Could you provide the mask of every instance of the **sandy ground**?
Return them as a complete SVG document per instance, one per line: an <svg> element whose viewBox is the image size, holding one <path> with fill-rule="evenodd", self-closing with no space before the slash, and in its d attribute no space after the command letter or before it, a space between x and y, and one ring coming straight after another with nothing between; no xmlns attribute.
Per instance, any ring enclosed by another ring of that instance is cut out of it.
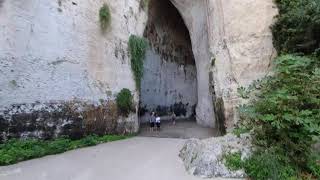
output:
<svg viewBox="0 0 320 180"><path fill-rule="evenodd" d="M202 179L188 174L185 170L182 162L178 156L179 152L185 141L181 139L138 137L130 138L130 139L103 144L93 147L70 151L59 155L49 156L42 158L23 162L12 166L0 167L0 179L3 180L198 180Z"/></svg>

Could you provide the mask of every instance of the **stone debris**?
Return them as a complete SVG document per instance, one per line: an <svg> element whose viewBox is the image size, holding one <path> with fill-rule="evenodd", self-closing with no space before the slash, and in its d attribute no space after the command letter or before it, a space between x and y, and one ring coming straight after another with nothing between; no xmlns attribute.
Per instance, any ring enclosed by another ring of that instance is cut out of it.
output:
<svg viewBox="0 0 320 180"><path fill-rule="evenodd" d="M198 176L205 178L219 177L230 178L243 178L247 176L243 170L232 171L227 168L224 164L224 156L229 153L241 152L241 159L245 159L250 155L251 151L251 139L249 135L245 134L240 136L240 138L232 134L228 134L222 137L211 138L203 140L195 139L191 139L186 142L179 155L183 161L186 169L189 173Z"/></svg>

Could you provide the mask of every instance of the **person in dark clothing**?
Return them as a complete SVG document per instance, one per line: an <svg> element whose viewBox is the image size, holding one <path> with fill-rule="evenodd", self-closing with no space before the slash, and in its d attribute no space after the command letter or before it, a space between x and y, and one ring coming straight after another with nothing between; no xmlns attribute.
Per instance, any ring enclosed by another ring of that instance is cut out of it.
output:
<svg viewBox="0 0 320 180"><path fill-rule="evenodd" d="M155 121L156 117L155 119L155 114L153 111L152 113L149 120L150 126L150 132L153 132L154 130L155 125Z"/></svg>

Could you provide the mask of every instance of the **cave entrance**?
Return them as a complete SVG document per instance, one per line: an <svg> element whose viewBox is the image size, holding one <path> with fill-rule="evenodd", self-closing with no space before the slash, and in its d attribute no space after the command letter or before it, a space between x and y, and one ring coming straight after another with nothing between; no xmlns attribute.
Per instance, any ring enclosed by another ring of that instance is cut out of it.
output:
<svg viewBox="0 0 320 180"><path fill-rule="evenodd" d="M174 5L168 0L150 0L149 4L148 17L149 17L144 34L144 37L149 40L150 47L146 54L146 58L144 64L144 74L141 85L140 110L140 118L141 122L148 122L149 117L151 112L155 112L161 116L164 121L170 119L170 114L174 111L178 119L193 120L195 121L195 110L197 103L197 71L189 32L180 14Z"/></svg>

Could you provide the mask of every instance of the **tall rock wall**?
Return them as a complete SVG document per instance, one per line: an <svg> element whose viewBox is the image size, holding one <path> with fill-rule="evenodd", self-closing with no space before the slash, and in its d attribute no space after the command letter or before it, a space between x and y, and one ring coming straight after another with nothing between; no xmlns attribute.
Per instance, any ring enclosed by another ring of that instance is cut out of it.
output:
<svg viewBox="0 0 320 180"><path fill-rule="evenodd" d="M273 22L273 18L277 13L277 9L272 0L201 0L197 1L189 0L170 0L180 12L187 26L190 33L197 69L198 88L197 121L201 124L218 128L223 130L223 125L230 130L237 119L236 107L240 102L237 96L237 88L241 86L246 86L256 79L258 79L266 75L270 68L270 64L276 52L273 47L270 26Z"/></svg>
<svg viewBox="0 0 320 180"><path fill-rule="evenodd" d="M174 62L164 61L158 54L151 50L149 50L146 55L144 77L142 81L140 112L140 117L141 121L148 122L151 112L157 112L163 119L167 119L170 114L174 111L178 118L189 118L194 115L195 109L197 102L197 88L196 69L195 65L181 65Z"/></svg>
<svg viewBox="0 0 320 180"><path fill-rule="evenodd" d="M15 137L20 134L48 138L59 133L73 131L73 126L77 127L77 133L81 134L87 121L106 120L93 112L99 110L104 114L110 113L112 101L117 93L123 88L129 88L135 95L135 102L139 102L127 52L127 42L130 35L134 34L142 36L147 18L146 13L141 9L139 0L123 0L119 1L107 0L45 0L41 1L35 0L19 1L5 0L1 1L0 12L0 103L1 110L0 115L0 131L3 137ZM101 30L99 20L99 10L104 3L108 3L111 13L111 23L105 33ZM138 127L137 114L132 114L126 119L122 117L123 121L128 121L130 125L119 131L129 131L136 132ZM49 136L45 131L50 131Z"/></svg>
<svg viewBox="0 0 320 180"><path fill-rule="evenodd" d="M144 35L148 39L150 46L145 59L144 68L144 75L142 80L141 93L141 104L142 115L141 119L145 121L152 111L156 112L165 118L166 115L170 115L173 111L178 118L188 118L194 115L195 109L197 102L197 74L196 69L189 32L185 25L181 16L178 11L171 2L167 0L165 1L152 0L149 1L148 20Z"/></svg>
<svg viewBox="0 0 320 180"><path fill-rule="evenodd" d="M140 96L136 90L127 49L127 42L130 34L143 35L147 22L147 14L142 8L140 0L123 0L119 1L107 0L27 0L1 0L0 5L0 129L2 138L28 136L50 138L59 135L71 135L76 137L91 132L136 132L139 126L136 112L126 118L117 116L114 100L116 94L123 88L128 88L134 93L137 106ZM178 10L189 32L192 51L183 51L187 58L165 58L181 50L172 48L164 41L148 50L146 65L155 68L150 70L150 74L156 72L161 75L177 71L176 80L180 80L175 89L185 97L190 94L189 98L182 98L182 102L189 101L191 106L196 105L196 119L199 124L222 129L231 128L237 119L236 107L240 102L236 92L238 87L245 86L267 74L275 51L272 45L272 36L269 28L277 11L272 0L165 0L171 2ZM111 23L106 32L101 31L99 21L99 10L105 2L109 5L112 17ZM144 79L147 86L151 86L148 80L157 78L157 74ZM161 77L168 82L167 85L172 86L175 79ZM182 60L194 56L194 65ZM142 95L142 100L153 95L147 93ZM178 74L182 68L185 74ZM167 97L173 99L174 93ZM168 86L157 86L162 89ZM180 42L178 37L174 42ZM168 101L163 104L169 105ZM181 81L185 77L185 82Z"/></svg>
<svg viewBox="0 0 320 180"><path fill-rule="evenodd" d="M270 27L274 23L274 18L278 12L273 0L259 0L261 1L247 0L243 1L237 0L231 0L215 1L211 0L207 2L208 4L208 25L209 37L210 53L215 63L210 69L213 74L213 80L209 83L215 86L215 91L216 101L220 99L224 102L221 105L224 110L225 124L228 129L232 128L238 119L236 106L242 101L238 98L237 89L242 86L246 87L255 80L263 78L271 69L271 63L276 55L276 51L273 46L272 41L272 35Z"/></svg>

